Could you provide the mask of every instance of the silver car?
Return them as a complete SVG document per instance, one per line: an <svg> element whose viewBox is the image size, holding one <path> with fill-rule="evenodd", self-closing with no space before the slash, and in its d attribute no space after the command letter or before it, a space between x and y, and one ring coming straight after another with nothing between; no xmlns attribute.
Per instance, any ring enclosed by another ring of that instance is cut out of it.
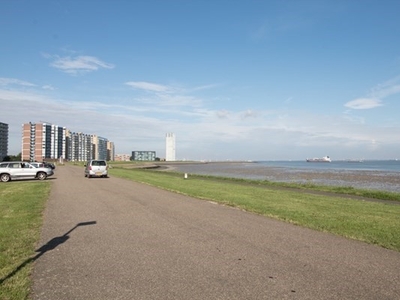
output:
<svg viewBox="0 0 400 300"><path fill-rule="evenodd" d="M108 166L106 161L104 160L89 160L85 165L85 167L84 176L88 178L95 177L108 177Z"/></svg>
<svg viewBox="0 0 400 300"><path fill-rule="evenodd" d="M34 179L45 180L48 176L52 176L54 173L51 168L41 167L36 167L27 162L15 161L8 162L4 162L0 163L0 181L7 182L11 180Z"/></svg>
<svg viewBox="0 0 400 300"><path fill-rule="evenodd" d="M29 164L37 168L41 168L45 167L44 163L36 162L30 162Z"/></svg>

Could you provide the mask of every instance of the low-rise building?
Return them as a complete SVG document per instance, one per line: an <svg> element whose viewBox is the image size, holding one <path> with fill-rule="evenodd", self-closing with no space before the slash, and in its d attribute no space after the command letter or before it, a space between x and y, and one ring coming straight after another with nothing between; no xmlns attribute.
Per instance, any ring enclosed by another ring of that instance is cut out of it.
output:
<svg viewBox="0 0 400 300"><path fill-rule="evenodd" d="M116 154L115 157L115 161L130 161L131 159L131 155L127 154Z"/></svg>
<svg viewBox="0 0 400 300"><path fill-rule="evenodd" d="M136 161L155 161L156 159L156 151L132 151L132 156L131 160Z"/></svg>

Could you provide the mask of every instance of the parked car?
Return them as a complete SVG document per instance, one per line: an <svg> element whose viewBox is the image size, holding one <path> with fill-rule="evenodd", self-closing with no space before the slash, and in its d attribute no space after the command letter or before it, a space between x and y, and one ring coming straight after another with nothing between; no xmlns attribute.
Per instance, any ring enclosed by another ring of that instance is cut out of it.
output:
<svg viewBox="0 0 400 300"><path fill-rule="evenodd" d="M95 177L108 177L108 166L106 161L104 160L89 160L85 165L84 176L88 178Z"/></svg>
<svg viewBox="0 0 400 300"><path fill-rule="evenodd" d="M46 167L44 163L36 162L30 162L30 165L34 166L36 168L41 168Z"/></svg>
<svg viewBox="0 0 400 300"><path fill-rule="evenodd" d="M54 163L47 162L43 162L46 168L47 167L48 167L54 170L56 167Z"/></svg>
<svg viewBox="0 0 400 300"><path fill-rule="evenodd" d="M43 162L31 162L29 163L35 167L43 167L50 168L54 170L55 169L55 165L53 163Z"/></svg>
<svg viewBox="0 0 400 300"><path fill-rule="evenodd" d="M48 176L52 176L54 173L51 168L41 167L36 167L30 163L19 161L12 161L8 162L4 162L0 163L0 181L7 182L11 180L34 179L45 180Z"/></svg>

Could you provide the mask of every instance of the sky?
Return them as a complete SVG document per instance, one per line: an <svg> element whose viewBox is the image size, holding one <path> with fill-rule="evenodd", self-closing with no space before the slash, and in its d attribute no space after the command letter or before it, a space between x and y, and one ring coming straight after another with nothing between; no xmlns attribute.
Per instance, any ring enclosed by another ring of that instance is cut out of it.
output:
<svg viewBox="0 0 400 300"><path fill-rule="evenodd" d="M133 151L155 151L158 157L165 158L165 133L174 133L176 137L176 160L300 160L328 155L333 159L400 159L400 1L392 0L209 0L62 0L17 0L0 2L0 121L9 125L9 155L21 153L22 124L44 122L64 127L72 131L98 135L114 142L116 154L129 154Z"/></svg>

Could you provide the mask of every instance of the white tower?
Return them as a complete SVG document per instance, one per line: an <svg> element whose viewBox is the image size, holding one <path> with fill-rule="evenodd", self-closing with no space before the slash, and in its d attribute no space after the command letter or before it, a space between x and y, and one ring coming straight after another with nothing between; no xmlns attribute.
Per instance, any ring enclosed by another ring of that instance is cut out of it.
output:
<svg viewBox="0 0 400 300"><path fill-rule="evenodd" d="M167 133L166 136L166 161L175 161L175 134L173 133Z"/></svg>

